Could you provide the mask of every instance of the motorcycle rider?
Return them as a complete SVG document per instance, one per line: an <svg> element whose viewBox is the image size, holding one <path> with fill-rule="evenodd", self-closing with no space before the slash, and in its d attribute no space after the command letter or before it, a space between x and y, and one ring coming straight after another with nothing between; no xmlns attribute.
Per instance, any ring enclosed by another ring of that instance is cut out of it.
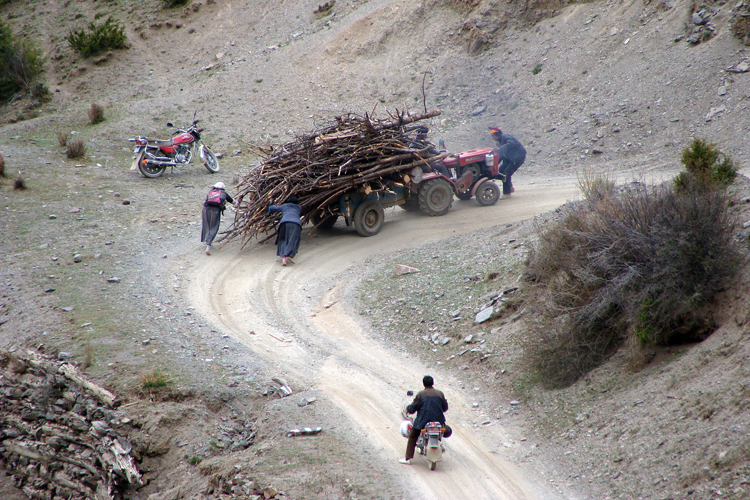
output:
<svg viewBox="0 0 750 500"><path fill-rule="evenodd" d="M427 152L434 155L439 155L440 151L435 148L434 145L427 140L427 135L429 132L429 128L425 126L421 126L416 129L417 133L416 138L410 143L409 148L414 149L423 150L428 147ZM446 166L439 162L435 162L431 167L428 165L422 165L422 170L426 173L434 170L448 178L452 178L452 177Z"/></svg>
<svg viewBox="0 0 750 500"><path fill-rule="evenodd" d="M448 410L448 403L442 391L437 390L433 386L434 382L433 377L429 375L424 375L423 380L424 390L420 391L406 410L408 414L412 414L416 412L417 414L408 438L405 457L398 461L403 464L411 464L411 460L414 456L416 444L422 430L428 422L438 421L445 427L445 419L444 412Z"/></svg>
<svg viewBox="0 0 750 500"><path fill-rule="evenodd" d="M525 162L526 156L526 151L519 141L509 134L503 133L499 127L489 127L491 135L498 145L499 151L499 156L502 162L498 167L498 173L504 174L503 187L503 198L510 197L515 190L512 184L511 177L514 172Z"/></svg>

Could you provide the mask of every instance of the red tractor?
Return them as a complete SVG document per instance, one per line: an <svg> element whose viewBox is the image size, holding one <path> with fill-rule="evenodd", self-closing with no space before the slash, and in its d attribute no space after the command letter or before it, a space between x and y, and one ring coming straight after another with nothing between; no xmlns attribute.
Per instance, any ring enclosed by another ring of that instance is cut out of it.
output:
<svg viewBox="0 0 750 500"><path fill-rule="evenodd" d="M498 172L500 158L498 149L488 148L481 148L450 155L441 162L449 169L452 169L455 173L456 180L454 184L454 190L457 197L462 200L468 200L474 197L481 206L490 206L497 202L502 191L493 180L504 180L505 176Z"/></svg>

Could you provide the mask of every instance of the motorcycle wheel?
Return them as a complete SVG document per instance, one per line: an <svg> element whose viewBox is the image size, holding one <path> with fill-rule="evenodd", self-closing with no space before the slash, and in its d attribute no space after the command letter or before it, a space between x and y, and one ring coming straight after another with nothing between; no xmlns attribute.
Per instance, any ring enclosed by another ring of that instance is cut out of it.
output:
<svg viewBox="0 0 750 500"><path fill-rule="evenodd" d="M211 173L218 173L220 168L218 160L214 153L210 149L209 147L204 145L204 154L205 156L204 161L204 165L207 170Z"/></svg>
<svg viewBox="0 0 750 500"><path fill-rule="evenodd" d="M149 165L144 163L146 153L146 149L143 150L138 158L138 167L141 173L144 177L151 178L156 178L162 176L167 167L163 167L165 166Z"/></svg>

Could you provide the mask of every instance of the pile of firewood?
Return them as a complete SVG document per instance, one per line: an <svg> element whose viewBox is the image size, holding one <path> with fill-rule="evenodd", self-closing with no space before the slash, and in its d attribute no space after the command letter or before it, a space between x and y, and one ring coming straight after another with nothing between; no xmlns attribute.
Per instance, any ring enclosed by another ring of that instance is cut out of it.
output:
<svg viewBox="0 0 750 500"><path fill-rule="evenodd" d="M404 174L415 167L433 163L441 157L429 152L427 147L419 149L410 148L420 121L439 115L441 110L411 115L405 111L398 112L383 120L352 114L336 117L332 123L312 133L298 137L295 141L267 149L256 148L263 160L238 182L238 209L233 222L221 237L227 241L241 236L244 243L259 235L274 230L279 214L269 214L268 210L271 205L280 205L292 196L297 198L302 209L303 224L309 220L320 221L333 214L339 197L344 193L359 190L365 193L382 188L387 180L404 181Z"/></svg>
<svg viewBox="0 0 750 500"><path fill-rule="evenodd" d="M132 446L117 429L125 426L130 421L113 409L115 396L107 390L85 379L74 365L50 360L33 353L23 357L0 351L0 460L5 469L11 471L14 483L31 499L94 499L101 500L122 498L122 494L130 485L141 486L142 480L131 453Z"/></svg>

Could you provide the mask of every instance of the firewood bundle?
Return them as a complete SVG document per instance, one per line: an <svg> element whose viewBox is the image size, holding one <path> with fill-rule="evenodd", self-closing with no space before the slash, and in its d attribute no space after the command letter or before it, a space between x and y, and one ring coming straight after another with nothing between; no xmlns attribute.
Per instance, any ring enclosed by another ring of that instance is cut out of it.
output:
<svg viewBox="0 0 750 500"><path fill-rule="evenodd" d="M257 148L262 161L238 182L238 209L233 222L221 237L227 241L241 236L244 244L252 238L274 230L279 214L269 214L268 210L271 205L280 205L293 196L297 198L302 210L303 224L309 220L318 221L334 214L339 197L344 193L359 190L365 193L383 188L386 180L404 181L405 174L413 168L433 163L441 157L429 152L427 147L416 149L410 148L420 121L440 115L441 111L436 110L420 114L410 114L405 111L398 112L383 120L352 114L337 117L328 125L312 133L298 137L295 141L265 150Z"/></svg>
<svg viewBox="0 0 750 500"><path fill-rule="evenodd" d="M120 428L130 421L112 408L114 397L109 391L85 379L73 365L48 360L35 355L22 358L0 350L0 460L12 474L13 482L31 499L80 499L113 500L122 497L122 493L131 485L137 486L143 484L131 453L132 445L122 437Z"/></svg>

